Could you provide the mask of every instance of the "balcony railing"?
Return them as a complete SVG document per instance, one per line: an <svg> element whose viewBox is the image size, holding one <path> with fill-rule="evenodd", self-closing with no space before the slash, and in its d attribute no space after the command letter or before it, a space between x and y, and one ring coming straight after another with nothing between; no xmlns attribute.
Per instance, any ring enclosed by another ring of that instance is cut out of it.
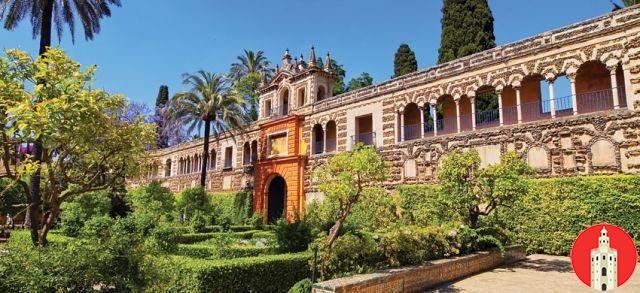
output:
<svg viewBox="0 0 640 293"><path fill-rule="evenodd" d="M445 118L439 119L437 121L437 130L439 135L442 134L446 134L453 133L457 132L457 117L449 117Z"/></svg>
<svg viewBox="0 0 640 293"><path fill-rule="evenodd" d="M476 113L476 128L487 128L492 127L499 126L499 109L492 109L483 111Z"/></svg>
<svg viewBox="0 0 640 293"><path fill-rule="evenodd" d="M409 125L405 125L402 130L404 133L404 141L412 140L417 139L421 137L421 133L420 124L413 124Z"/></svg>
<svg viewBox="0 0 640 293"><path fill-rule="evenodd" d="M375 132L365 132L363 133L357 134L352 136L352 140L354 144L359 143L361 143L367 146L374 145L375 141Z"/></svg>

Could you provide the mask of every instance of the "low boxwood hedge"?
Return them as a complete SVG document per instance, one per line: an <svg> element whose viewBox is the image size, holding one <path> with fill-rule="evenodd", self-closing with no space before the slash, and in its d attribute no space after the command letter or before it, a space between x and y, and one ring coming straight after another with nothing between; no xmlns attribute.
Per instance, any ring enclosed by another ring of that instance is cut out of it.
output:
<svg viewBox="0 0 640 293"><path fill-rule="evenodd" d="M309 277L310 273L308 262L311 256L308 252L303 253L271 255L225 260L215 260L195 259L182 256L160 257L147 257L145 266L155 273L149 277L153 279L148 290L154 292L172 291L187 292L285 292L299 280Z"/></svg>
<svg viewBox="0 0 640 293"><path fill-rule="evenodd" d="M228 259L244 257L248 257L271 254L277 253L277 247L261 246L246 246L234 245L222 247L218 247L210 245L194 244L185 245L181 243L178 247L178 255L186 256L194 258L224 259Z"/></svg>

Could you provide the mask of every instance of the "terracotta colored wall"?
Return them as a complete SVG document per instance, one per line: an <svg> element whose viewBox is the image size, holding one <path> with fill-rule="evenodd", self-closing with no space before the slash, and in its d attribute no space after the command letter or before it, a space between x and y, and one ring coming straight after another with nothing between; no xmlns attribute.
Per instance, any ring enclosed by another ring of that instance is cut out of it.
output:
<svg viewBox="0 0 640 293"><path fill-rule="evenodd" d="M287 184L285 213L287 220L291 221L295 219L296 214L303 216L303 208L300 203L304 202L303 177L303 172L305 165L306 156L299 155L302 142L301 137L303 117L297 116L292 116L274 122L265 124L261 126L261 145L266 146L267 137L271 134L286 131L288 132L288 155L284 157L267 158L267 147L262 148L260 155L261 159L255 168L254 177L254 193L253 197L254 205L254 211L264 211L266 220L266 213L268 209L268 185L272 179L278 176L282 176Z"/></svg>

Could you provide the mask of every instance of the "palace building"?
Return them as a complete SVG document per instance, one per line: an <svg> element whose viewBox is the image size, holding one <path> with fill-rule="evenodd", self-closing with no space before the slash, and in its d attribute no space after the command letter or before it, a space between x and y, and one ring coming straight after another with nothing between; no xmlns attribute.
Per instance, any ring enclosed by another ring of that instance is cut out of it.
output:
<svg viewBox="0 0 640 293"><path fill-rule="evenodd" d="M601 234L598 239L598 247L591 249L590 255L591 257L591 288L601 291L607 291L617 288L617 272L618 274L617 265L617 250L610 247L610 239L607 234L607 230L604 226L601 231Z"/></svg>
<svg viewBox="0 0 640 293"><path fill-rule="evenodd" d="M543 177L584 174L638 173L640 169L640 7L634 6L439 65L337 96L332 93L333 74L327 66L331 58L328 54L322 68L316 64L316 53L311 49L308 60L292 59L287 49L277 71L270 81L264 79L258 91L260 95L260 118L242 132L211 140L211 153L202 154L202 140L195 140L168 148L153 151L149 154L155 163L143 178L128 180L132 187L155 179L175 192L197 185L201 168L208 168L207 191L253 190L254 209L263 211L270 219L285 214L290 220L297 213L302 214L307 203L320 197L310 175L337 152L349 150L357 143L373 145L392 166L392 175L386 184L388 188L401 184L429 183L436 180L439 158L455 149L476 149L481 156L483 166L499 162L501 153L516 151ZM209 166L201 166L204 155L211 158Z"/></svg>

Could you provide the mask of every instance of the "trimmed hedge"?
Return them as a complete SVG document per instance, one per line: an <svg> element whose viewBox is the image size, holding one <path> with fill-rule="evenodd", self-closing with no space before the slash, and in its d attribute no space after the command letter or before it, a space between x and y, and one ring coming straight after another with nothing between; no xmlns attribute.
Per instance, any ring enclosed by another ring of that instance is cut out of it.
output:
<svg viewBox="0 0 640 293"><path fill-rule="evenodd" d="M583 176L533 180L531 191L509 209L501 209L493 216L492 220L512 231L516 236L516 241L527 246L529 251L564 255L568 255L574 240L582 230L592 225L605 222L620 226L634 239L640 239L640 175L612 175L610 176Z"/></svg>
<svg viewBox="0 0 640 293"><path fill-rule="evenodd" d="M181 244L192 244L207 241L214 238L214 242L219 242L219 240L223 238L234 239L242 239L263 238L272 239L275 237L273 232L258 230L248 230L250 231L236 232L222 232L200 233L191 233L183 234L178 237L176 241Z"/></svg>
<svg viewBox="0 0 640 293"><path fill-rule="evenodd" d="M298 281L311 275L308 264L311 254L306 253L272 255L224 260L211 260L195 259L182 256L160 257L161 258L149 257L146 264L156 275L150 276L154 281L147 290L154 292L162 292L166 291L181 292L285 292Z"/></svg>
<svg viewBox="0 0 640 293"><path fill-rule="evenodd" d="M212 208L212 214L215 221L218 224L227 219L234 225L242 225L247 223L251 216L251 192L221 192L219 193L210 193L210 200Z"/></svg>
<svg viewBox="0 0 640 293"><path fill-rule="evenodd" d="M277 253L277 247L259 246L245 246L235 245L223 247L219 247L210 245L196 244L185 245L181 243L178 247L178 255L196 258L223 259L229 259L245 257L250 257Z"/></svg>

